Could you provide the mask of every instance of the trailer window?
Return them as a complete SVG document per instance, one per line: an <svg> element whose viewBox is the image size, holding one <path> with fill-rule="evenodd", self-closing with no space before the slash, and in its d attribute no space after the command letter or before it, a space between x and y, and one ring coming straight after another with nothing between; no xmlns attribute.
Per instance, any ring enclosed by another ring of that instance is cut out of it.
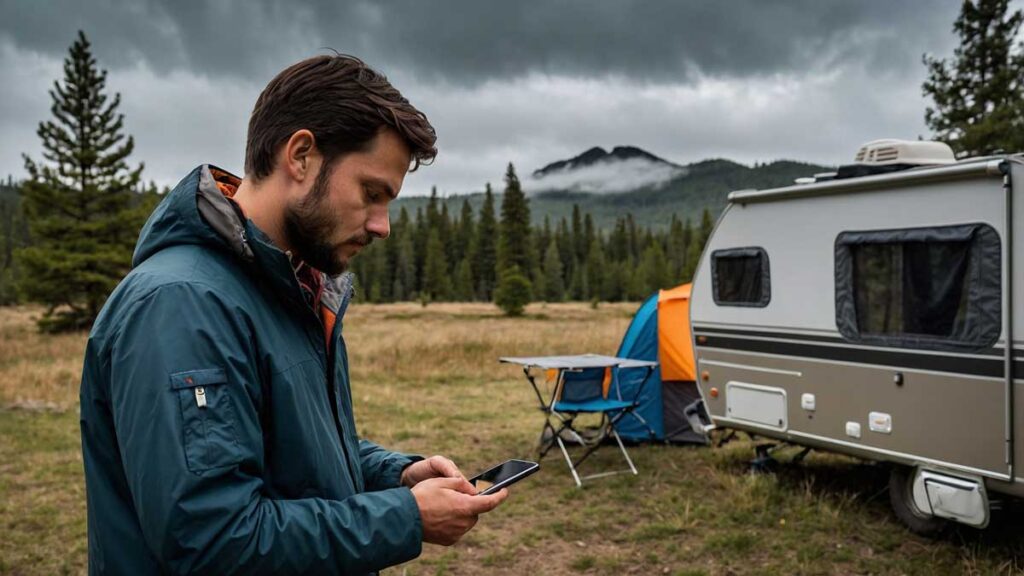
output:
<svg viewBox="0 0 1024 576"><path fill-rule="evenodd" d="M763 248L756 247L719 250L712 252L712 272L713 294L716 304L726 306L766 307L770 300L769 258Z"/></svg>
<svg viewBox="0 0 1024 576"><path fill-rule="evenodd" d="M1001 247L997 233L988 225L972 224L960 226L862 232L845 232L839 235L836 244L836 321L840 332L849 340L904 347L938 349L970 349L991 346L998 338L1001 327Z"/></svg>

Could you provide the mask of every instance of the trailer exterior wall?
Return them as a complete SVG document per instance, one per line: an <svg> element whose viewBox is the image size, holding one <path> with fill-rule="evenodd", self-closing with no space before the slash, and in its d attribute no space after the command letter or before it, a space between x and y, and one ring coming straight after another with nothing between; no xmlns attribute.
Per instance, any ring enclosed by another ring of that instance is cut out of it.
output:
<svg viewBox="0 0 1024 576"><path fill-rule="evenodd" d="M977 223L989 224L1005 243L1005 199L999 172L980 165L978 170L946 170L943 179L925 173L883 186L849 187L847 191L823 190L809 194L792 188L782 193L737 193L716 226L694 280L691 314L698 367L711 378L700 386L710 413L721 424L747 429L748 423L729 421L726 395L709 396L712 386L724 393L728 381L780 387L788 392L789 428L773 435L793 441L886 460L933 463L1008 481L1005 450L1006 397L1002 364L1003 338L989 349L955 353L855 345L843 340L836 327L834 246L837 235L845 231L883 230ZM718 249L758 246L768 252L773 296L765 308L717 306L711 292L709 254ZM1020 190L1024 180L1021 164L1013 162L1014 222L1024 222ZM871 432L866 419L870 411L892 414L893 428L890 434ZM1015 413L1024 415L1024 355L1017 351ZM1014 287L1024 286L1024 249L1013 249ZM1016 462L1024 463L1022 418L1015 418ZM1019 339L1024 314L1017 296L1012 312ZM816 395L815 411L802 410L799 400L804 392ZM864 433L857 439L846 436L845 423L859 422ZM903 385L894 383L895 373L902 373ZM740 204L734 199L745 197L757 200ZM1007 483L1002 489L1017 491ZM1019 247L1021 233L1014 240Z"/></svg>

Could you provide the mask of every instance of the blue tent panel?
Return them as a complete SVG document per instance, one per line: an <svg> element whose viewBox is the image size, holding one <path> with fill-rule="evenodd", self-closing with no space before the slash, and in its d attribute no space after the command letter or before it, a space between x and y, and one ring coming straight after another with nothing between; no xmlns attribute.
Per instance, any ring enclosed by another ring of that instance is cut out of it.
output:
<svg viewBox="0 0 1024 576"><path fill-rule="evenodd" d="M616 357L654 361L658 361L657 322L658 294L656 293L644 301L636 313L624 336L617 353ZM629 353L642 354L642 356L634 356Z"/></svg>
<svg viewBox="0 0 1024 576"><path fill-rule="evenodd" d="M654 430L655 435L654 439L664 439L662 388L660 368L656 368L644 386L639 405L635 412L646 421L647 427L633 416L626 416L616 426L617 433L624 439L640 441L652 439L649 431ZM658 293L655 293L641 305L625 334L616 356L639 360L658 361L658 352L659 348L657 327ZM647 371L645 368L618 368L617 377L622 396L625 400L633 398Z"/></svg>

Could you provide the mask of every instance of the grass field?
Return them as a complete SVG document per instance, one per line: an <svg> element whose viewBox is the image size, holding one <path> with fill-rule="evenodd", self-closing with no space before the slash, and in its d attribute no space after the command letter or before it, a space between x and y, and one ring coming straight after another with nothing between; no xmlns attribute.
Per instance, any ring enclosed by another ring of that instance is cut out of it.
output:
<svg viewBox="0 0 1024 576"><path fill-rule="evenodd" d="M578 490L557 453L549 453L539 474L515 487L511 498L451 549L426 545L422 557L386 574L738 574L1007 574L1024 572L1024 508L1018 506L997 512L988 531L961 529L940 540L926 540L906 532L889 511L882 467L813 452L801 465L784 465L776 476L749 475L750 443L735 441L719 449L643 445L630 449L641 474L598 479ZM542 421L531 391L517 368L496 363L497 356L592 352L613 353L636 305L532 305L523 319L506 319L489 305L354 305L346 318L357 423L361 434L394 449L451 456L468 474L510 457L530 457ZM32 328L33 309L0 309L0 574L80 574L86 570L86 535L84 492L77 410L78 384L85 334L43 337ZM607 447L586 463L593 468L621 466L616 450Z"/></svg>

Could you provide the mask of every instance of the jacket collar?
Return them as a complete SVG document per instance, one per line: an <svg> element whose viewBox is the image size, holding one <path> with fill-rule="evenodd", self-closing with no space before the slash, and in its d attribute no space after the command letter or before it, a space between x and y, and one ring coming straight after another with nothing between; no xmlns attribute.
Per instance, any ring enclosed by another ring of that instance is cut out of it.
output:
<svg viewBox="0 0 1024 576"><path fill-rule="evenodd" d="M133 264L137 265L162 249L178 244L213 244L228 251L251 267L257 275L268 283L270 288L287 299L308 308L304 298L290 258L271 241L269 237L244 215L238 206L225 193L232 194L242 179L224 170L209 164L197 167L164 199L144 226L137 246ZM340 318L354 294L353 275L347 272L333 278L322 274L323 288L321 304L326 306Z"/></svg>

